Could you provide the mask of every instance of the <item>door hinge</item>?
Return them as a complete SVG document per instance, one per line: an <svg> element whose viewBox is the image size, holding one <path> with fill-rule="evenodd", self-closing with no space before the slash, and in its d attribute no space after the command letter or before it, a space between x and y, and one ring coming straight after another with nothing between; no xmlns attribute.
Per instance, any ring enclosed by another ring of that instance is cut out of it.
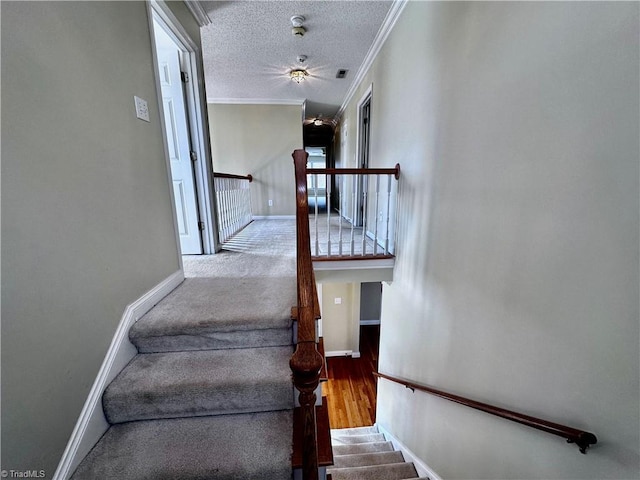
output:
<svg viewBox="0 0 640 480"><path fill-rule="evenodd" d="M192 162L196 162L198 160L197 153L194 151L190 151L190 158Z"/></svg>
<svg viewBox="0 0 640 480"><path fill-rule="evenodd" d="M187 72L181 72L181 78L182 82L187 83L189 82L189 76Z"/></svg>
<svg viewBox="0 0 640 480"><path fill-rule="evenodd" d="M204 231L205 227L205 226L204 222L200 221L198 223L198 228L200 231Z"/></svg>

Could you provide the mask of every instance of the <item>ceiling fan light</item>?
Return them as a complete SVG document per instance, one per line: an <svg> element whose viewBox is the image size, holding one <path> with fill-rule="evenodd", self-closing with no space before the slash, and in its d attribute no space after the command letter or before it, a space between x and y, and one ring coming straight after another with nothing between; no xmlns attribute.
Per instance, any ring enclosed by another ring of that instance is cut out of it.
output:
<svg viewBox="0 0 640 480"><path fill-rule="evenodd" d="M295 69L290 72L290 78L294 81L299 84L303 81L308 74L306 70L300 69Z"/></svg>

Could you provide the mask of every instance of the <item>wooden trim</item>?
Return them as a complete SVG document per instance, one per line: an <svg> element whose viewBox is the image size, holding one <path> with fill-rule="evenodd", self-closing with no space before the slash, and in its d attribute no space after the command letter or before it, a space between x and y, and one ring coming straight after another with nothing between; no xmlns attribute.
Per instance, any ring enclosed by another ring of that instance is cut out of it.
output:
<svg viewBox="0 0 640 480"><path fill-rule="evenodd" d="M245 176L241 175L223 173L219 172L213 172L214 179L215 178L221 178L236 179L247 180L251 183L253 179L252 175L249 174Z"/></svg>
<svg viewBox="0 0 640 480"><path fill-rule="evenodd" d="M327 401L327 396L322 396L322 405L316 406L318 449L318 463L319 467L326 467L334 464L330 432L329 411ZM302 410L298 406L294 411L293 444L292 468L296 469L302 467Z"/></svg>
<svg viewBox="0 0 640 480"><path fill-rule="evenodd" d="M439 390L428 386L422 385L403 379L376 372L372 372L374 376L392 381L401 384L413 391L417 390L422 391L447 400L525 425L535 429L547 432L567 439L567 443L576 443L581 453L585 454L591 444L597 444L597 437L592 433L548 421L491 405Z"/></svg>
<svg viewBox="0 0 640 480"><path fill-rule="evenodd" d="M330 466L334 464L330 431L330 424L328 410L327 397L323 395L321 406L316 407L316 411L318 439L318 458L319 466Z"/></svg>

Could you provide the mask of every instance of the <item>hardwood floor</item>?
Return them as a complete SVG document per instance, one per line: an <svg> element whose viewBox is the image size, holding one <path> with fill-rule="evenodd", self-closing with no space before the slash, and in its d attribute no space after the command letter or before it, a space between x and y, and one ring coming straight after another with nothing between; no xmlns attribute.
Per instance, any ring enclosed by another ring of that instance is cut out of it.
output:
<svg viewBox="0 0 640 480"><path fill-rule="evenodd" d="M323 395L327 396L330 425L332 429L374 425L375 421L376 397L376 380L371 373L377 370L380 325L375 326L361 326L360 352L361 358L343 357L331 357L327 359L328 381L323 384Z"/></svg>

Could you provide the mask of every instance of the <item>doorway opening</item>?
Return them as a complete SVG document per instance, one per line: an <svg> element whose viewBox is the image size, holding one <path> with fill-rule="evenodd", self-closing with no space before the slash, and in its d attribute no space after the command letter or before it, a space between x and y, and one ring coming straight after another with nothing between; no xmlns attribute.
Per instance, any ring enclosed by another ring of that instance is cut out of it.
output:
<svg viewBox="0 0 640 480"><path fill-rule="evenodd" d="M377 382L372 372L378 372L378 357L380 325L360 326L360 357L338 356L327 358L327 371L328 381L322 384L322 391L328 400L330 428L335 429L368 426L374 425L376 420Z"/></svg>
<svg viewBox="0 0 640 480"><path fill-rule="evenodd" d="M158 62L164 120L164 131L167 143L176 214L177 227L182 254L202 254L202 247L200 214L198 207L194 168L192 157L191 137L183 84L186 74L182 71L183 53L177 44L165 31L158 21L154 18L154 33L156 44L156 57Z"/></svg>
<svg viewBox="0 0 640 480"><path fill-rule="evenodd" d="M307 178L308 203L310 212L327 213L327 194L326 175L317 175L308 175ZM326 147L306 147L305 150L308 153L307 168L318 168L323 169L327 167Z"/></svg>
<svg viewBox="0 0 640 480"><path fill-rule="evenodd" d="M167 163L176 229L176 238L182 255L195 254L212 254L218 249L213 190L211 174L211 164L205 118L206 112L206 103L197 80L202 69L198 53L199 47L190 37L168 7L161 2L147 2L154 55L154 66Z"/></svg>
<svg viewBox="0 0 640 480"><path fill-rule="evenodd" d="M324 340L325 353L327 357L327 381L323 383L322 392L326 395L331 429L374 425L376 418L377 382L372 372L378 372L378 358L380 338L382 282L366 282L345 284L320 284L318 291L322 314L320 334ZM334 297L342 291L345 297ZM353 342L353 335L357 335L357 342Z"/></svg>
<svg viewBox="0 0 640 480"><path fill-rule="evenodd" d="M369 168L371 119L372 86L370 86L358 103L358 131L357 156L358 168ZM358 199L354 206L356 210L353 217L355 220L355 226L363 226L364 218L365 214L364 210L365 206L365 194L367 187L368 176L364 175L359 175L357 187L358 191L357 197Z"/></svg>

